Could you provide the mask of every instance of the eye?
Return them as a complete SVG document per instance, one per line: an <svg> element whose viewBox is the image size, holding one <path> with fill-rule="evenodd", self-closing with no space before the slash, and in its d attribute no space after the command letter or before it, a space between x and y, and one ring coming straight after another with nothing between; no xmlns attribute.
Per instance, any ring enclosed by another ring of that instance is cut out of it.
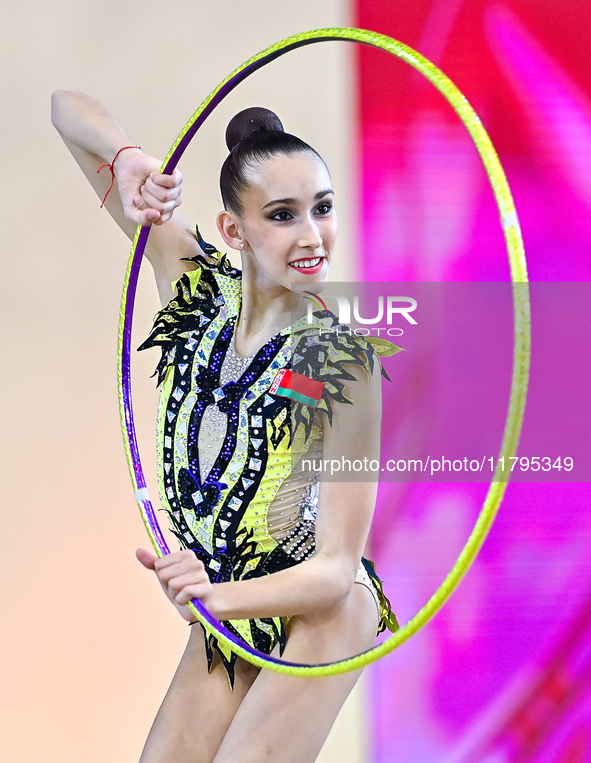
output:
<svg viewBox="0 0 591 763"><path fill-rule="evenodd" d="M289 210L283 209L278 210L271 215L269 219L280 221L287 221L292 219L293 217L292 213Z"/></svg>
<svg viewBox="0 0 591 763"><path fill-rule="evenodd" d="M317 213L321 215L327 215L332 211L333 207L333 206L332 202L325 201L327 202L322 202L317 208Z"/></svg>

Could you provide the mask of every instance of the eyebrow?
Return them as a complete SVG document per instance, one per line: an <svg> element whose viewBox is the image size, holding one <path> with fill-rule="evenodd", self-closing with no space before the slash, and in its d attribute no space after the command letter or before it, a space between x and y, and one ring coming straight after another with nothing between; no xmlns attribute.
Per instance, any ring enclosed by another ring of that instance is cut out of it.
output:
<svg viewBox="0 0 591 763"><path fill-rule="evenodd" d="M288 205L297 203L298 200L295 198L285 198L283 199L279 199L273 200L264 205L262 209L278 204L284 204ZM328 188L319 192L314 196L314 201L319 200L325 196L330 194L334 194L332 189Z"/></svg>

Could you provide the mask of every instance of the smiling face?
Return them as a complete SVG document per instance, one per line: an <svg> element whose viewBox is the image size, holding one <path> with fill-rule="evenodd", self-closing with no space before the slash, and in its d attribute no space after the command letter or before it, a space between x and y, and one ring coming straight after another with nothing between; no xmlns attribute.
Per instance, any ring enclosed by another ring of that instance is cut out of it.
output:
<svg viewBox="0 0 591 763"><path fill-rule="evenodd" d="M330 176L324 162L308 151L290 155L280 154L267 159L249 171L247 188L241 194L242 213L238 215L230 211L223 211L218 217L218 226L227 244L243 253L244 273L254 277L260 286L280 285L287 289L298 291L307 284L326 280L338 230L338 225Z"/></svg>

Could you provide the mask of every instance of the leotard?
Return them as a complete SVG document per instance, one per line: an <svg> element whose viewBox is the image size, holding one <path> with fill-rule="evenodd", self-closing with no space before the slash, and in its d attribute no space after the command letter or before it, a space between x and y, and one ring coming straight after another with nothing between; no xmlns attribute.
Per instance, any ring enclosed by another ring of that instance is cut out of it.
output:
<svg viewBox="0 0 591 763"><path fill-rule="evenodd" d="M176 295L156 316L152 332L139 349L160 346L162 354L156 370L161 391L157 420L158 438L158 481L161 502L181 547L191 549L204 564L212 582L238 581L272 573L309 559L315 552L315 525L320 477L318 459L322 457L323 427L332 420L332 401L350 402L343 393L344 381L356 379L343 366L348 363L362 366L370 375L374 367L374 345L365 337L334 329L340 325L335 315L314 313L311 324L305 316L273 336L253 357L243 358L234 351L233 334L241 303L241 273L196 231L197 240L204 253L190 259L198 268L185 273L174 285ZM285 647L289 617L274 617L224 621L224 625L250 645L269 654L278 642L281 653ZM380 615L379 631L399 628L371 561L362 558L356 581L367 586L374 596ZM209 669L217 649L233 686L236 654L205 630ZM381 354L391 354L401 348L380 340Z"/></svg>

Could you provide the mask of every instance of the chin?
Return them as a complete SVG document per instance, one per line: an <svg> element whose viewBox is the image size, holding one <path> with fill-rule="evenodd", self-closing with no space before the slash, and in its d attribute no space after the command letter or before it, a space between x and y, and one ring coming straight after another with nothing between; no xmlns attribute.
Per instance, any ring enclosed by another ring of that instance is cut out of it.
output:
<svg viewBox="0 0 591 763"><path fill-rule="evenodd" d="M329 263L326 257L318 265L309 269L298 269L288 266L290 280L296 283L312 283L326 280L328 276Z"/></svg>
<svg viewBox="0 0 591 763"><path fill-rule="evenodd" d="M315 291L319 291L324 289L328 282L328 267L324 267L319 273L309 276L295 274L295 278L289 281L289 286L290 290L299 294L310 290Z"/></svg>

